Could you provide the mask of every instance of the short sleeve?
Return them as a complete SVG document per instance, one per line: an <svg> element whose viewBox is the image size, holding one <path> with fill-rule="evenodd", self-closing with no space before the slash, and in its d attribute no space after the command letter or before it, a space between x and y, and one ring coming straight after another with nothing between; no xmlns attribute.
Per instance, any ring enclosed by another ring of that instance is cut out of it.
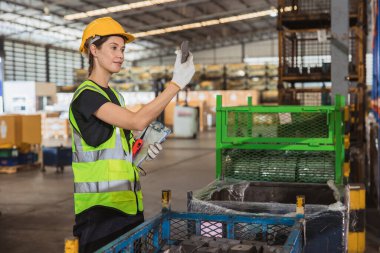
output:
<svg viewBox="0 0 380 253"><path fill-rule="evenodd" d="M95 91L89 90L84 90L75 100L72 105L73 109L80 113L84 118L88 120L94 112L95 112L104 104L110 101L109 100L103 96L103 95Z"/></svg>

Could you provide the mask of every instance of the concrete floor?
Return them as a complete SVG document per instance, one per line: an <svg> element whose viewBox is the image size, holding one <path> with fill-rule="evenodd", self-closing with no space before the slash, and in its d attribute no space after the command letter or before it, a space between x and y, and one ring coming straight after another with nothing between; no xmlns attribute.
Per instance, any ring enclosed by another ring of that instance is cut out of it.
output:
<svg viewBox="0 0 380 253"><path fill-rule="evenodd" d="M72 168L66 167L63 174L56 174L55 168L47 167L47 171L43 173L37 170L21 172L14 174L0 174L0 223L0 252L24 253L37 252L62 253L64 248L64 238L72 236L72 227L74 223L73 206L73 195ZM143 188L145 211L145 217L150 218L161 211L161 189L172 189L172 206L174 210L186 211L187 191L198 189L202 188L213 180L215 172L214 132L204 134L196 140L178 139L170 139L165 142L163 151L156 160L145 163L143 167L148 174L141 179ZM56 141L48 144L60 144Z"/></svg>
<svg viewBox="0 0 380 253"><path fill-rule="evenodd" d="M72 192L73 194L72 177L72 170L67 167L63 174L55 174L55 168L48 168L44 174L37 170L22 172L10 175L0 174L0 224L0 252L24 253L37 252L62 253L64 248L64 239L71 236L74 222ZM161 211L161 189L172 189L172 210L186 211L186 195L188 191L202 188L214 179L215 171L215 141L214 132L208 132L201 135L197 140L177 139L168 139L164 146L164 150L155 161L148 162L143 166L147 174L142 180L145 209L145 217L150 218ZM371 221L372 230L367 232L368 252L379 252L380 240L379 232L380 225L375 227ZM376 211L372 210L367 219L380 221L380 214Z"/></svg>

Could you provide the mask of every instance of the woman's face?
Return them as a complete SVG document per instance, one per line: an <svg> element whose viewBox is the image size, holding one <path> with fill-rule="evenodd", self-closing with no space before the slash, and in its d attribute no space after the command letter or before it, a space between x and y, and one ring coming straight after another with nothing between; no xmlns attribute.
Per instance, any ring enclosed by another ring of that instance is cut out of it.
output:
<svg viewBox="0 0 380 253"><path fill-rule="evenodd" d="M96 52L92 54L94 54L100 67L106 70L111 73L115 73L119 72L123 63L124 59L124 54L125 46L123 38L118 36L110 36L107 41L102 44L100 48L96 48Z"/></svg>

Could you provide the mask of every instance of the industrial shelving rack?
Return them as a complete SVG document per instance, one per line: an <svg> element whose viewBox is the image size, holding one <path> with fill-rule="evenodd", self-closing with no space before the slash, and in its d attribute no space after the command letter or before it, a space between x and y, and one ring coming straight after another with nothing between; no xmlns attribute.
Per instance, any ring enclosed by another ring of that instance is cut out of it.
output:
<svg viewBox="0 0 380 253"><path fill-rule="evenodd" d="M278 0L278 18L277 22L279 43L279 73L278 84L279 104L286 105L331 105L331 91L328 86L331 81L331 0ZM350 82L349 98L350 130L350 149L356 149L350 154L356 154L358 150L364 153L366 97L365 62L367 25L366 0L349 0L349 74L346 79ZM363 157L352 157L353 162L358 169L352 172L350 178L355 181L363 182L365 175L364 170L365 162Z"/></svg>
<svg viewBox="0 0 380 253"><path fill-rule="evenodd" d="M279 13L278 17L279 47L279 83L280 89L286 88L290 85L301 82L324 82L331 81L331 59L330 8L331 0L278 0ZM350 40L349 51L350 57L349 74L349 80L361 84L365 84L365 75L366 25L366 12L364 0L350 0Z"/></svg>

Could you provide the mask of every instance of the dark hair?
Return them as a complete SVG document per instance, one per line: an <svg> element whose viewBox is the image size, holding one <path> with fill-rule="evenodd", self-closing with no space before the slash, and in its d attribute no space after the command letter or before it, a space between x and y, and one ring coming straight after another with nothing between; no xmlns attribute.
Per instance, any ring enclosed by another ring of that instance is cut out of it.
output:
<svg viewBox="0 0 380 253"><path fill-rule="evenodd" d="M117 35L109 35L107 36L103 36L99 39L92 43L93 44L98 48L101 48L102 44L106 42L107 41L109 37L114 36L118 36L124 39L125 43L127 40L128 39L123 36ZM94 64L94 58L88 45L89 59L89 61L88 76L90 76L93 70Z"/></svg>

